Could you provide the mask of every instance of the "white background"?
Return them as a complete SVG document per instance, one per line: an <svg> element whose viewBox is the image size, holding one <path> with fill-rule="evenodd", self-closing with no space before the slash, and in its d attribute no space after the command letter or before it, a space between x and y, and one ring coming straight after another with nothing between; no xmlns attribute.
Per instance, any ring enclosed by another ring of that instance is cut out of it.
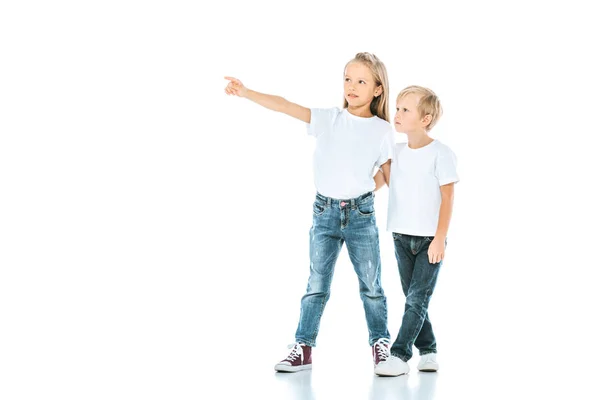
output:
<svg viewBox="0 0 600 400"><path fill-rule="evenodd" d="M325 2L226 1L212 4L189 1L126 1L92 2L3 1L0 12L0 397L4 399L227 398L285 396L271 369L292 342L308 274L308 238L314 193L311 158L314 144L303 123L224 94L225 74L240 78L249 88L281 96L308 107L341 106L343 65L359 51L371 51L385 62L390 78L391 102L403 87L414 84L430 87L440 96L445 113L431 135L449 145L458 156L461 181L457 186L446 259L430 308L443 367L453 379L437 385L436 398L529 398L534 395L594 397L593 372L597 371L598 237L598 89L598 21L589 2ZM344 247L336 268L331 299L325 311L318 340L323 376L311 385L324 398L366 398L349 377L358 369L371 379L367 331L356 279ZM385 231L387 189L375 198L383 267L382 280L388 298L390 331L395 338L404 304L390 234Z"/></svg>

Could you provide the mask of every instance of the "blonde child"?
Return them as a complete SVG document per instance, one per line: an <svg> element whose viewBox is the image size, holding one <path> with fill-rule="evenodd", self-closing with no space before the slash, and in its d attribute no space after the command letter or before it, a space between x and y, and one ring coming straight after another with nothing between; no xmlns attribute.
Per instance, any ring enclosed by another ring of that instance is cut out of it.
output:
<svg viewBox="0 0 600 400"><path fill-rule="evenodd" d="M312 349L315 345L321 318L328 299L336 260L344 242L358 278L360 295L363 304L375 366L389 356L389 333L387 327L387 313L386 298L380 283L380 267L379 241L374 208L374 172L392 158L393 132L388 121L388 80L385 66L374 54L358 53L344 68L344 108L310 109L291 102L281 97L261 93L248 89L237 78L225 77L230 81L225 90L227 94L243 97L271 110L281 112L307 123L308 134L317 138L314 159L314 179L317 192L313 206L313 222L310 231L310 273L306 292L301 300L300 317L295 336L295 344L287 357L275 365L275 371L293 372L312 368Z"/></svg>
<svg viewBox="0 0 600 400"><path fill-rule="evenodd" d="M413 344L420 351L421 359L417 368L422 371L437 371L438 365L436 358L437 346L428 312L428 307L445 254L446 239L452 211L455 184L459 181L456 166L456 157L450 148L439 141L430 137L429 133L442 115L442 107L436 94L429 89L418 86L410 86L401 91L397 98L394 124L396 131L407 134L408 142L396 144L391 165L384 165L385 175L380 171L375 178L377 188L382 186L384 182L389 182L389 196L387 230L392 232L402 288L406 298L405 309L399 333L391 348L391 356L375 366L375 373L384 376L394 376L409 373L407 361L412 357ZM389 180L384 176L389 174Z"/></svg>

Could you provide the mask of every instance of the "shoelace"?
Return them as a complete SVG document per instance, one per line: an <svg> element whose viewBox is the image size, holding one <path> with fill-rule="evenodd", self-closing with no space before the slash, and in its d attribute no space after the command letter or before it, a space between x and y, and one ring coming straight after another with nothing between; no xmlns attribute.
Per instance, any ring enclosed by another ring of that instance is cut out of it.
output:
<svg viewBox="0 0 600 400"><path fill-rule="evenodd" d="M288 348L292 348L291 352L286 359L288 361L292 362L299 356L300 356L302 361L303 359L303 353L301 345L299 343L295 343L297 344L289 345Z"/></svg>
<svg viewBox="0 0 600 400"><path fill-rule="evenodd" d="M377 341L375 345L380 361L385 361L390 355L390 350L389 348L390 340L386 338L382 338Z"/></svg>

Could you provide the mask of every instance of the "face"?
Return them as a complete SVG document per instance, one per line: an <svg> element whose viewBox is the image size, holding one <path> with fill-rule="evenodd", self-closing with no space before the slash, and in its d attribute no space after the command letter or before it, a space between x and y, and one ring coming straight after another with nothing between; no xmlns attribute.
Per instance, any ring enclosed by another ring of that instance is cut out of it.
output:
<svg viewBox="0 0 600 400"><path fill-rule="evenodd" d="M375 96L381 95L382 91L381 86L377 86L374 78L369 68L363 64L358 62L354 62L347 65L345 72L344 83L344 88L345 98L350 106L357 107L363 106L370 103Z"/></svg>
<svg viewBox="0 0 600 400"><path fill-rule="evenodd" d="M419 95L412 93L410 93L397 101L396 106L396 113L394 119L395 128L397 132L406 133L411 133L424 131L427 124L427 117L421 118L417 109L417 106L420 99Z"/></svg>

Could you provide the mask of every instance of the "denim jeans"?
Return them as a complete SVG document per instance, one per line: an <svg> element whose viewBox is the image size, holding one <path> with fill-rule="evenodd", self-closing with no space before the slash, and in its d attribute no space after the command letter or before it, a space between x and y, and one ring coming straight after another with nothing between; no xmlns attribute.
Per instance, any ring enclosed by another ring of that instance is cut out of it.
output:
<svg viewBox="0 0 600 400"><path fill-rule="evenodd" d="M393 233L396 257L403 291L406 298L405 308L400 329L397 337L391 348L391 354L407 362L412 356L412 349L413 345L418 349L421 355L437 352L436 342L428 312L428 307L437 279L442 262L435 264L430 264L428 256L428 250L433 237L422 237Z"/></svg>
<svg viewBox="0 0 600 400"><path fill-rule="evenodd" d="M301 301L300 317L296 333L296 341L315 347L321 318L326 304L330 296L330 290L335 264L343 244L346 243L349 255L359 282L359 292L362 300L369 333L369 342L371 346L380 338L390 338L387 326L387 309L386 298L380 282L381 270L378 229L376 224L373 193L369 192L353 199L344 200L329 198L317 193L313 208L313 224L310 231L310 274L306 292Z"/></svg>

